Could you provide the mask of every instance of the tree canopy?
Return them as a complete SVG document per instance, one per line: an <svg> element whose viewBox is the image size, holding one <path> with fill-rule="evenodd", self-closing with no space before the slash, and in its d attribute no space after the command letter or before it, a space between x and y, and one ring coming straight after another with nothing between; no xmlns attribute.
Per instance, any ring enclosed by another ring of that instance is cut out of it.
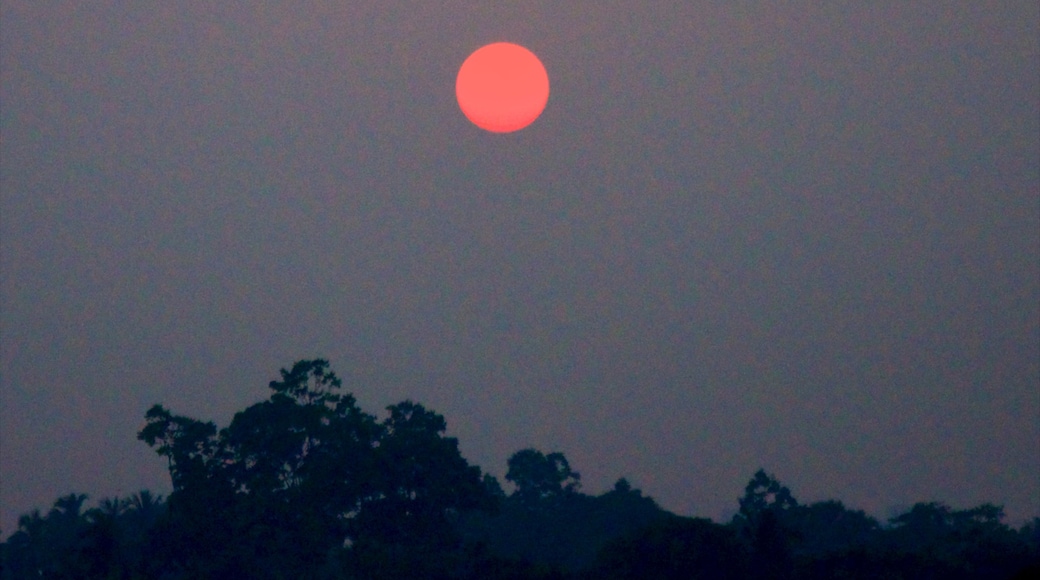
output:
<svg viewBox="0 0 1040 580"><path fill-rule="evenodd" d="M456 439L445 436L446 422L442 416L408 400L388 407L388 416L382 421L360 410L353 395L336 392L343 385L324 359L299 361L270 384L271 397L236 414L228 427L218 430L214 424L174 415L158 404L148 411L139 437L168 460L174 490L170 497L172 534L183 548L177 555L194 572L261 575L292 565L315 569L348 544L364 548L372 555L405 548L415 550L428 544L450 545L454 540L447 522L454 512L491 507L492 501L479 469L461 457ZM236 544L238 555L218 558L212 547Z"/></svg>
<svg viewBox="0 0 1040 580"><path fill-rule="evenodd" d="M549 499L556 498L568 493L573 493L580 489L580 474L572 470L566 458L562 453L554 452L546 455L535 449L528 448L515 453L508 459L508 470L505 478L516 486L515 496L522 501L532 504Z"/></svg>
<svg viewBox="0 0 1040 580"><path fill-rule="evenodd" d="M90 508L84 493L62 495L45 514L37 509L19 518L17 530L0 547L0 580L31 578L164 579L228 578L379 579L414 578L504 579L697 578L1006 578L1040 561L1040 517L1017 531L1006 525L1002 507L987 503L961 511L938 502L922 502L883 523L834 499L805 505L774 476L759 468L747 482L735 516L726 524L671 514L623 478L599 496L582 493L581 477L562 452L524 448L508 457L505 477L514 487L507 495L496 478L464 459L444 417L411 400L388 406L381 418L363 411L324 359L298 361L269 383L270 397L238 412L226 427L174 413L159 404L148 410L138 437L166 461L173 489L167 499L144 490L125 498L103 498Z"/></svg>

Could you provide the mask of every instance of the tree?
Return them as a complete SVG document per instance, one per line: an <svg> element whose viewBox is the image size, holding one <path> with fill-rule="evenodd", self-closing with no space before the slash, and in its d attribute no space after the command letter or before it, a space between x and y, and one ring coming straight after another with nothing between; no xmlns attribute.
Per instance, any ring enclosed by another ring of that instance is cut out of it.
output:
<svg viewBox="0 0 1040 580"><path fill-rule="evenodd" d="M569 463L562 453L554 452L546 455L536 449L525 449L515 453L509 458L506 479L516 485L514 496L523 503L533 506L543 501L558 498L566 494L573 493L580 489L580 474L571 470Z"/></svg>
<svg viewBox="0 0 1040 580"><path fill-rule="evenodd" d="M955 570L968 577L1006 577L1027 563L1031 556L1028 544L1022 541L1022 536L1003 523L1004 513L1002 507L987 503L965 510L955 510L940 502L919 502L904 513L890 519L891 527L887 534L889 550L916 555L927 567Z"/></svg>
<svg viewBox="0 0 1040 580"><path fill-rule="evenodd" d="M166 539L164 552L157 555L161 565L190 576L207 577L242 575L244 561L228 553L227 545L243 546L242 542L234 543L238 536L237 500L233 483L226 475L229 459L229 451L217 432L215 424L173 414L160 405L155 405L145 414L146 424L137 437L155 449L158 454L166 458L173 488L168 501L168 513L159 526Z"/></svg>
<svg viewBox="0 0 1040 580"><path fill-rule="evenodd" d="M218 431L214 424L174 415L158 405L149 410L139 438L167 458L173 486L163 527L168 536L170 564L183 567L188 575L273 577L292 565L314 566L346 538L345 516L358 509L363 493L358 481L373 462L371 457L375 443L375 420L358 409L352 396L334 392L342 385L324 360L299 361L289 370L281 369L281 381L270 381L271 398L237 413L227 428Z"/></svg>
<svg viewBox="0 0 1040 580"><path fill-rule="evenodd" d="M194 576L296 577L321 568L347 545L356 566L372 560L371 554L390 546L451 545L445 522L452 512L488 505L479 467L469 466L458 450L458 440L444 436L447 424L441 416L409 401L388 407L389 415L382 423L359 408L353 395L336 392L343 384L322 359L300 361L280 372L281 380L270 381L271 397L236 414L227 428L176 415L157 405L147 412L147 424L138 436L168 460L174 490L170 497L167 521L174 553L170 560L183 563L187 574Z"/></svg>
<svg viewBox="0 0 1040 580"><path fill-rule="evenodd" d="M880 523L861 510L847 509L841 501L829 500L806 505L800 505L786 512L783 524L790 529L797 540L795 550L796 555L815 557L827 553L839 553L871 546L880 541L881 529Z"/></svg>
<svg viewBox="0 0 1040 580"><path fill-rule="evenodd" d="M766 473L763 469L759 469L745 487L745 495L739 499L739 512L735 517L744 521L752 522L766 511L786 511L798 506L797 502L787 487L782 485L774 476Z"/></svg>
<svg viewBox="0 0 1040 580"><path fill-rule="evenodd" d="M57 498L45 517L37 509L19 518L18 529L7 542L6 565L11 577L40 578L83 576L76 573L78 556L82 543L82 534L88 525L88 520L84 517L83 506L88 496L73 493Z"/></svg>
<svg viewBox="0 0 1040 580"><path fill-rule="evenodd" d="M458 440L443 436L448 426L442 416L409 400L386 408L390 415L381 423L376 454L376 468L373 473L374 492L367 497L362 508L352 522L355 539L356 565L363 574L378 577L446 577L459 563L460 537L454 525L460 512L472 510L490 511L496 504L492 489L477 467L469 465L458 450Z"/></svg>
<svg viewBox="0 0 1040 580"><path fill-rule="evenodd" d="M19 528L3 546L3 557L0 578L73 578L94 579L157 577L162 575L162 567L150 567L148 548L154 525L164 508L160 498L145 490L129 498L104 498L93 508L83 510L87 496L83 494L69 494L58 498L45 517L36 509L19 519Z"/></svg>
<svg viewBox="0 0 1040 580"><path fill-rule="evenodd" d="M760 468L745 487L745 494L739 500L739 510L731 522L743 540L751 549L753 574L759 578L788 578L794 571L791 551L794 535L791 529L784 524L798 504L791 492L774 477Z"/></svg>
<svg viewBox="0 0 1040 580"><path fill-rule="evenodd" d="M121 528L122 535L121 552L128 569L132 571L131 577L156 577L160 575L155 555L164 544L165 539L160 530L160 524L166 517L166 504L162 495L144 489L132 494L123 500L124 510L121 519Z"/></svg>
<svg viewBox="0 0 1040 580"><path fill-rule="evenodd" d="M525 449L511 455L507 477L518 487L512 495L500 501L500 508L495 514L475 513L461 519L460 528L470 545L485 548L492 557L514 562L525 561L544 568L542 572L575 573L592 565L601 549L609 542L665 518L669 514L626 481L620 480L613 490L598 496L586 495L577 490L578 474L572 470L562 453L544 454L532 449Z"/></svg>
<svg viewBox="0 0 1040 580"><path fill-rule="evenodd" d="M121 547L124 542L121 518L125 512L126 502L117 498L105 498L100 501L98 506L87 511L85 515L86 526L80 535L81 543L77 551L75 570L85 578L103 578L120 577L130 574Z"/></svg>
<svg viewBox="0 0 1040 580"><path fill-rule="evenodd" d="M595 578L626 580L655 580L738 579L747 577L747 554L732 530L705 519L671 516L608 544L600 552L594 571Z"/></svg>
<svg viewBox="0 0 1040 580"><path fill-rule="evenodd" d="M18 527L6 543L5 564L6 572L13 578L36 578L44 576L47 570L53 566L52 561L54 557L48 543L47 522L38 509L34 509L30 513L19 516Z"/></svg>
<svg viewBox="0 0 1040 580"><path fill-rule="evenodd" d="M1033 553L1038 560L1040 560L1040 517L1035 517L1021 527L1019 531L1019 535Z"/></svg>

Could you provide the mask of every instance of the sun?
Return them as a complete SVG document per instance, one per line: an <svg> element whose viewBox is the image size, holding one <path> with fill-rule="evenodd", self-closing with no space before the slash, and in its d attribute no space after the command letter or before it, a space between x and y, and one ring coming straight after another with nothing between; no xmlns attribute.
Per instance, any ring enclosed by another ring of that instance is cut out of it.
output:
<svg viewBox="0 0 1040 580"><path fill-rule="evenodd" d="M545 68L536 55L526 48L513 43L499 42L484 46L472 53L463 63L458 73L456 84L456 95L461 111L476 126L494 133L508 133L522 129L535 121L543 111L548 101L549 93L549 79Z"/></svg>

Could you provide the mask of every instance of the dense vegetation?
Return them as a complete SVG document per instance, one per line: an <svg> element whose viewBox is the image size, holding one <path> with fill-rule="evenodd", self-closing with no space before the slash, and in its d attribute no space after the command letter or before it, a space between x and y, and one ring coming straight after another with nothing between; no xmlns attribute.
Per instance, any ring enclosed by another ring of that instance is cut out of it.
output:
<svg viewBox="0 0 1040 580"><path fill-rule="evenodd" d="M142 491L127 498L102 499L96 507L85 509L86 495L72 494L59 498L45 516L37 510L20 518L17 531L1 546L2 580L29 578L167 579L196 578L473 578L663 579L668 578L1008 578L1040 563L1040 517L1017 531L1004 524L1002 508L989 504L958 511L938 503L920 503L884 524L835 500L803 505L779 482L761 469L750 479L733 520L724 524L672 515L621 478L609 492L594 497L580 492L580 478L562 453L524 449L509 457L506 478L515 489L507 496L498 481L461 457L456 439L445 436L445 418L408 400L390 407L384 420L361 411L324 360L299 361L270 384L271 397L238 413L227 428L174 414L158 405L149 410L139 438L167 459L173 490L167 499Z"/></svg>

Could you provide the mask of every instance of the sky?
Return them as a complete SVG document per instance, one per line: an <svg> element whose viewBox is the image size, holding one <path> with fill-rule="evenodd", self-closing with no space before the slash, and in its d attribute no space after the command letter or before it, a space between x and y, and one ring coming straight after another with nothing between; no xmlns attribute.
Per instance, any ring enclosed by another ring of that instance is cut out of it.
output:
<svg viewBox="0 0 1040 580"><path fill-rule="evenodd" d="M883 519L919 501L941 501L961 510L986 502L1001 503L1014 526L1040 514L1040 8L1035 1L807 2L479 2L297 1L4 0L0 13L0 534L14 532L18 516L73 491L100 497L171 489L164 461L135 437L151 404L225 426L236 412L266 398L279 369L301 359L325 357L370 414L409 398L443 414L466 459L502 479L510 454L527 447L564 452L589 493L602 493L622 476L677 514L728 519L756 469L772 472L803 503L833 498ZM539 55L550 77L550 102L537 122L514 134L490 134L468 123L455 102L455 74L470 52L497 40L519 43Z"/></svg>

